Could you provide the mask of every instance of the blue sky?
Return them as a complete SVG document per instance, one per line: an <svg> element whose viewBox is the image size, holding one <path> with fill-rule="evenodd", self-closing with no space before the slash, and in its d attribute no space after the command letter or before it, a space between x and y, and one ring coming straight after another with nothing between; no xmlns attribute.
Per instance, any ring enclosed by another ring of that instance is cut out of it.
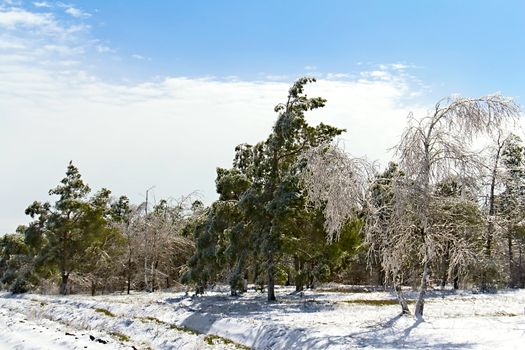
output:
<svg viewBox="0 0 525 350"><path fill-rule="evenodd" d="M313 75L320 79L307 93L328 98L328 106L307 116L312 124L322 121L349 130L342 138L348 152L386 164L393 156L388 150L398 142L409 112L422 117L435 101L450 94L477 96L499 91L523 104L525 93L525 48L525 2L519 1L136 1L37 1L0 0L0 161L4 170L0 175L0 198L9 198L0 202L0 233L13 232L18 224L28 222L23 210L34 200L48 200L47 193L62 178L68 162L72 159L92 188L109 187L115 195L127 194L135 204L143 200L145 190L155 185L154 198L175 198L196 191L207 204L216 197L214 186L215 167L230 167L235 145L244 142L254 143L267 137L275 117L273 106L285 98L289 84L300 75Z"/></svg>
<svg viewBox="0 0 525 350"><path fill-rule="evenodd" d="M524 96L525 69L521 69L525 56L525 3L521 1L271 1L83 1L71 3L93 14L89 21L93 28L93 35L104 40L120 54L130 56L136 54L152 59L137 67L132 63L116 70L122 75L132 78L143 78L149 75L229 76L253 79L268 75L296 76L305 72L304 67L315 67L322 72L353 72L360 69L359 64L372 65L388 63L403 63L415 66L415 74L432 87L436 94L459 92L465 94L482 94L498 90L510 95Z"/></svg>

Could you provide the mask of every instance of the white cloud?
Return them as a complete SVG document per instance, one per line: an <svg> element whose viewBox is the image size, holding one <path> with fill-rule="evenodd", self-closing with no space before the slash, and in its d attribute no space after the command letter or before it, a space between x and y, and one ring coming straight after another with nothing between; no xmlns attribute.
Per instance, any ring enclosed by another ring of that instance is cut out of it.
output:
<svg viewBox="0 0 525 350"><path fill-rule="evenodd" d="M76 18L87 18L91 16L91 14L80 9L79 9L72 6L66 8L65 12L70 15Z"/></svg>
<svg viewBox="0 0 525 350"><path fill-rule="evenodd" d="M288 76L261 76L261 81L246 81L237 77L224 79L209 77L200 78L180 77L153 78L140 83L109 83L85 70L90 64L82 61L88 52L109 52L97 39L83 40L82 33L64 25L51 15L20 13L26 10L10 10L10 20L0 16L0 24L14 28L9 35L0 34L0 42L4 43L0 57L0 158L5 171L0 174L0 198L10 198L0 204L0 233L13 230L27 219L23 213L26 206L34 200L47 200L47 191L62 178L68 161L73 159L92 188L109 187L116 195L127 194L134 201L140 201L146 188L156 184L157 198L180 195L200 189L207 201L214 199L215 168L231 166L234 146L243 142L254 143L264 139L270 131L276 116L272 107L285 99L291 80ZM348 151L356 155L367 155L384 163L390 158L385 150L397 141L409 110L419 110L418 106L406 106L406 99L416 92L405 75L386 65L376 71L391 75L387 81L373 71L354 77L347 73L328 73L306 91L309 96L321 95L329 100L326 108L307 114L311 123L325 122L349 130L343 137ZM40 27L53 26L69 34L45 37L23 29L30 24Z"/></svg>
<svg viewBox="0 0 525 350"><path fill-rule="evenodd" d="M52 15L45 13L33 13L22 9L18 9L14 9L4 10L0 9L0 27L3 27L12 30L19 26L26 27L35 27L50 28L55 29L57 25Z"/></svg>
<svg viewBox="0 0 525 350"><path fill-rule="evenodd" d="M308 71L313 71L317 70L317 67L313 65L308 65L303 68Z"/></svg>
<svg viewBox="0 0 525 350"><path fill-rule="evenodd" d="M52 12L34 12L18 7L2 8L0 5L0 64L8 65L25 64L42 67L70 67L83 63L87 66L91 65L87 61L88 53L96 52L104 55L115 52L110 47L101 44L99 40L92 39L89 34L89 25L70 20L66 21Z"/></svg>
<svg viewBox="0 0 525 350"><path fill-rule="evenodd" d="M264 76L264 79L270 81L278 81L276 82L282 81L286 81L290 79L291 78L287 75L280 75L268 74Z"/></svg>
<svg viewBox="0 0 525 350"><path fill-rule="evenodd" d="M6 37L2 36L0 36L0 50L8 50L12 52L14 50L21 50L26 48L25 44L22 42L18 40L12 40Z"/></svg>
<svg viewBox="0 0 525 350"><path fill-rule="evenodd" d="M52 7L48 2L42 1L44 2L33 2L33 5L38 8L50 8Z"/></svg>
<svg viewBox="0 0 525 350"><path fill-rule="evenodd" d="M138 60L143 60L150 61L151 59L152 58L141 55L137 54L132 54L131 57Z"/></svg>
<svg viewBox="0 0 525 350"><path fill-rule="evenodd" d="M90 26L82 23L70 25L61 24L53 13L41 13L31 12L25 9L14 7L8 9L0 7L0 29L6 29L6 31L14 33L19 37L28 37L35 41L41 41L46 38L53 38L61 40L68 40L74 35L88 30Z"/></svg>
<svg viewBox="0 0 525 350"><path fill-rule="evenodd" d="M365 76L366 76L377 79L385 80L389 80L391 77L390 73L384 70L374 70L376 71L366 72L362 74Z"/></svg>
<svg viewBox="0 0 525 350"><path fill-rule="evenodd" d="M63 55L75 55L84 53L84 48L80 47L76 47L65 45L57 45L47 44L43 46L43 49L50 52L51 53L57 53Z"/></svg>
<svg viewBox="0 0 525 350"><path fill-rule="evenodd" d="M264 139L270 131L275 118L274 105L285 100L290 82L264 81L237 81L203 78L170 77L138 84L110 84L79 70L56 71L26 66L0 66L2 127L0 131L0 156L7 171L2 173L1 198L12 198L8 208L2 208L1 214L13 220L1 230L13 230L16 224L26 221L22 210L34 199L46 199L46 190L54 186L62 176L67 162L73 158L88 182L95 188L106 186L118 194L127 194L135 201L141 201L140 193L152 185L156 185L157 197L176 196L199 189L208 201L214 198L215 167L230 167L235 145L244 142L254 143ZM396 143L410 108L403 105L403 99L411 93L410 88L402 83L370 80L348 81L322 79L307 89L308 96L321 95L329 100L326 108L308 114L308 120L315 124L321 121L349 130L343 137L349 152L385 162L390 158L385 150Z"/></svg>
<svg viewBox="0 0 525 350"><path fill-rule="evenodd" d="M398 70L402 70L412 67L409 65L398 63L394 64L391 64L391 67L394 69Z"/></svg>
<svg viewBox="0 0 525 350"><path fill-rule="evenodd" d="M347 73L327 73L326 75L325 73L325 78L329 80L338 80L343 79L341 80L347 79L351 77L351 75Z"/></svg>
<svg viewBox="0 0 525 350"><path fill-rule="evenodd" d="M114 53L117 51L106 45L96 45L95 48L98 53Z"/></svg>

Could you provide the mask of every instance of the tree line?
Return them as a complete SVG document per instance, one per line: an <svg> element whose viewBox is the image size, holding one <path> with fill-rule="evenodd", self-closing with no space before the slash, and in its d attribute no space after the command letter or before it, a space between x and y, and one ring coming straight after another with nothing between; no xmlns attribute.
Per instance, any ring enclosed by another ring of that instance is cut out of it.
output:
<svg viewBox="0 0 525 350"><path fill-rule="evenodd" d="M414 314L423 316L425 294L429 286L474 286L484 293L502 287L525 287L523 252L525 237L525 157L523 141L513 132L520 112L519 107L509 98L493 95L473 99L454 97L441 100L422 118L411 116L397 146L394 160L382 171L365 159L351 157L335 139L346 130L324 124L311 126L306 119L307 112L325 106L326 99L306 96L304 87L316 79L301 78L292 85L285 101L276 106L277 119L267 138L255 144L241 144L236 147L231 168L217 168L216 187L219 198L208 206L190 195L174 200L148 201L134 206L125 195L115 199L106 188L93 194L72 162L68 165L65 178L49 192L55 203L36 201L25 210L32 220L28 225L19 226L16 233L4 235L0 241L0 281L3 287L14 292L57 288L62 295L74 292L150 291L177 286L193 287L197 294L216 284L228 284L232 296L245 292L249 283L266 292L269 301L277 300L275 285L294 285L297 292L324 282L379 285L393 288L397 293L402 311L410 313L401 286L414 286L419 292ZM474 147L480 139L487 145L481 150Z"/></svg>

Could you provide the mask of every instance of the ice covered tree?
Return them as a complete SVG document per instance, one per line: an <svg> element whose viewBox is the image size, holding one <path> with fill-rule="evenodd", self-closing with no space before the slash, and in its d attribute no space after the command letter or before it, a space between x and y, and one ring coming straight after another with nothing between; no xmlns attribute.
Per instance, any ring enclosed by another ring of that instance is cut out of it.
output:
<svg viewBox="0 0 525 350"><path fill-rule="evenodd" d="M302 159L305 163L305 170L300 175L302 183L307 190L309 201L323 210L325 221L325 227L328 243L338 239L342 229L347 222L354 219L368 206L369 188L370 183L375 173L374 167L366 159L352 157L338 144L323 143L302 153Z"/></svg>
<svg viewBox="0 0 525 350"><path fill-rule="evenodd" d="M231 295L236 295L239 291L243 292L242 270L249 251L249 246L243 226L240 210L237 205L240 196L249 185L247 179L235 169L230 170L218 168L216 182L219 199L215 202L193 221L189 222L194 237L196 250L194 255L188 260L188 269L183 276L183 282L192 282L196 284L198 292L202 292L209 285L226 278L231 286Z"/></svg>
<svg viewBox="0 0 525 350"><path fill-rule="evenodd" d="M391 244L381 244L378 253L386 273L398 274L410 260L415 259L422 269L419 291L414 314L421 318L424 308L424 299L430 276L430 267L436 256L443 251L443 242L454 245L457 262L467 261L472 252L461 237L453 233L472 224L473 204L465 201L451 204L434 196L435 186L444 179L457 174L463 179L479 177L483 169L483 163L472 149L472 144L477 137L497 133L504 123L518 117L519 107L511 100L499 95L493 95L475 99L453 97L438 102L425 118L417 119L410 115L409 124L396 147L401 176L392 179L389 184L391 196L387 225L380 225L387 230L377 230L377 220L378 208L366 207L372 203L366 199L367 173L359 160L347 156L340 150L332 146L317 149L307 155L310 171L304 179L312 201L325 205L326 224L330 239L336 236L342 226L359 209L368 209L366 229L368 233L375 233L375 240ZM435 219L441 215L454 217L453 221ZM447 223L446 230L442 226L443 221Z"/></svg>
<svg viewBox="0 0 525 350"><path fill-rule="evenodd" d="M170 282L173 278L178 278L178 266L175 265L175 260L180 261L181 256L185 262L193 254L193 242L182 233L190 212L189 208L193 195L186 196L183 196L175 200L161 200L149 211L135 223L135 229L141 232L142 239L138 242L139 246L138 254L141 261L144 261L143 269L144 281L144 288L149 291L153 291L164 285L169 288Z"/></svg>
<svg viewBox="0 0 525 350"><path fill-rule="evenodd" d="M139 217L138 209L134 206L130 205L129 199L125 196L121 196L115 201L111 203L110 210L110 222L113 227L120 232L123 239L123 248L124 252L119 256L115 257L120 263L125 277L127 294L130 294L131 287L136 268L137 267L136 262L137 232L133 228L134 220Z"/></svg>
<svg viewBox="0 0 525 350"><path fill-rule="evenodd" d="M218 189L221 199L212 205L207 219L195 230L197 251L190 264L196 267L207 261L204 278L209 280L219 271L224 271L224 259L228 260L229 278L231 284L239 282L243 264L248 254L256 261L256 276L264 271L269 301L275 300L275 279L284 253L284 238L294 235L299 229L297 223L304 206L303 190L298 178L301 168L296 161L299 155L305 150L331 140L344 131L324 124L310 126L306 121L305 112L324 106L325 100L319 97L309 98L304 91L306 84L313 82L314 78L300 78L289 88L287 101L274 107L278 116L271 133L267 139L254 145L241 145L237 147L233 169L224 170L225 174L222 180L218 182ZM193 268L190 272L194 273L197 269Z"/></svg>
<svg viewBox="0 0 525 350"><path fill-rule="evenodd" d="M517 135L511 134L505 140L501 153L503 169L501 179L503 190L498 196L496 213L500 224L503 230L503 235L506 241L506 250L508 278L508 287L516 287L523 284L522 267L522 263L514 255L514 251L518 250L518 256L521 260L523 239L525 231L525 216L524 212L525 208L525 171L524 148L522 141Z"/></svg>
<svg viewBox="0 0 525 350"><path fill-rule="evenodd" d="M495 284L500 271L497 261L494 256L494 250L495 243L498 243L498 224L497 205L496 201L499 190L501 187L503 170L502 165L503 150L505 146L508 135L503 131L495 134L491 143L488 148L489 154L485 161L487 170L487 174L485 174L485 180L487 183L487 194L484 203L484 209L486 224L486 228L484 236L484 242L480 281L480 287L481 291L486 292Z"/></svg>
<svg viewBox="0 0 525 350"><path fill-rule="evenodd" d="M432 270L441 276L441 287L445 287L448 281L452 281L454 289L458 289L460 278L467 275L467 269L476 271L479 266L479 253L482 249L485 225L484 216L478 204L479 182L474 179L462 179L457 176L452 176L441 181L435 186L433 195L436 202L443 204L434 211L432 219L437 229L449 230L450 236L455 239L449 241L445 236L441 243L441 253L437 255ZM463 248L471 254L457 254L458 248L456 237L463 239ZM459 225L460 220L463 224Z"/></svg>
<svg viewBox="0 0 525 350"><path fill-rule="evenodd" d="M300 154L310 148L331 140L344 131L321 123L315 127L308 124L305 117L305 112L323 107L326 101L319 97L309 97L303 92L307 83L315 82L314 78L300 78L290 88L286 102L279 104L274 108L278 116L271 133L267 139L251 148L252 156L248 158L252 161L248 168L251 175L251 186L243 195L239 204L249 226L250 232L259 257L263 262L267 276L267 289L269 301L275 300L275 277L279 260L282 256L282 238L298 229L294 220L298 212L304 208L302 197L302 190L298 176L301 170L297 165L297 159Z"/></svg>
<svg viewBox="0 0 525 350"><path fill-rule="evenodd" d="M111 203L111 192L106 189L100 189L88 202L90 209L86 214L85 221L89 222L91 237L86 237L86 246L83 252L79 256L78 272L88 284L92 295L96 294L97 289L107 289L112 286L117 285L120 278L118 272L120 269L120 257L124 255L125 247L125 239L121 231L116 228L112 223L113 217Z"/></svg>
<svg viewBox="0 0 525 350"><path fill-rule="evenodd" d="M433 189L438 182L457 173L462 179L479 177L483 169L483 164L471 147L473 142L478 136L496 134L505 123L518 116L519 108L513 101L498 94L474 99L454 97L445 99L437 103L427 116L419 119L410 116L409 123L396 147L400 165L406 180L394 186L395 207L393 214L392 230L402 233L399 238L407 248L412 246L417 253L418 260L422 267L421 280L415 310L416 317L423 316L425 294L427 289L430 275L430 265L441 250L445 240L457 246L459 260L472 252L461 247L462 238L450 233L467 224L468 217L462 217L449 223L449 230L441 230L432 219L434 211L443 209L443 199L436 200L433 195Z"/></svg>

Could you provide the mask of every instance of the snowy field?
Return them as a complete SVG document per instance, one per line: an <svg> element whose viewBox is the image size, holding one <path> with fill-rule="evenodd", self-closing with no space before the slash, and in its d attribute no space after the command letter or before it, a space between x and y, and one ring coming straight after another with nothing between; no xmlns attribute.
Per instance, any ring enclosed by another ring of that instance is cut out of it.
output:
<svg viewBox="0 0 525 350"><path fill-rule="evenodd" d="M425 307L425 321L417 321L410 317L399 317L399 308L392 294L385 292L348 292L308 291L301 295L283 288L278 290L279 303L267 303L264 295L253 291L237 298L228 296L227 292L211 292L193 299L181 293L137 293L129 295L82 296L78 295L65 297L30 294L13 296L7 293L0 294L0 349L275 349L347 349L356 348L379 349L417 348L434 349L525 349L525 291L502 291L496 294L486 295L463 292L432 292Z"/></svg>

